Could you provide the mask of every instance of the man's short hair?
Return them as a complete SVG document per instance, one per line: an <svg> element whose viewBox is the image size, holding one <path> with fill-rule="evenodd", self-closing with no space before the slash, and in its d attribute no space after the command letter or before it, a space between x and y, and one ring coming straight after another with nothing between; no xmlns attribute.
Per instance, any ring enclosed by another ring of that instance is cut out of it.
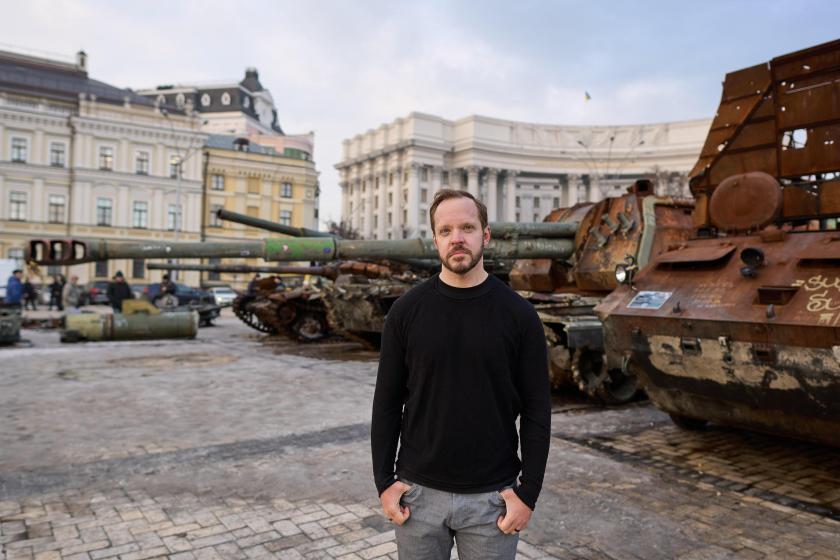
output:
<svg viewBox="0 0 840 560"><path fill-rule="evenodd" d="M15 275L13 274L23 273L23 270L21 269L15 269L12 274Z"/></svg>
<svg viewBox="0 0 840 560"><path fill-rule="evenodd" d="M439 190L435 195L432 204L429 209L430 224L433 236L435 233L435 223L434 216L437 208L443 201L456 198L466 198L472 200L475 204L478 211L480 223L483 231L488 225L488 215L486 206L469 192L447 188Z"/></svg>

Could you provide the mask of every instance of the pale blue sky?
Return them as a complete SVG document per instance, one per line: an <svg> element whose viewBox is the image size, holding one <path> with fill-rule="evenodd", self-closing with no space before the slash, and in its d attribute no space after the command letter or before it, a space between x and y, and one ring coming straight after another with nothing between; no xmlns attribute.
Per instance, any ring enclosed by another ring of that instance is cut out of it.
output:
<svg viewBox="0 0 840 560"><path fill-rule="evenodd" d="M333 166L340 158L341 140L415 110L456 118L475 113L502 118L561 124L621 124L711 117L720 99L720 82L726 72L762 62L784 53L840 38L840 1L582 1L575 2L538 0L453 2L341 1L202 1L129 3L85 0L0 0L0 45L47 51L69 57L82 47L88 54L92 77L123 87L147 87L165 83L240 80L246 66L256 66L276 101L282 126L288 133L316 131L316 160L323 190L322 218L339 218L338 176ZM585 104L583 91L589 91L593 99Z"/></svg>

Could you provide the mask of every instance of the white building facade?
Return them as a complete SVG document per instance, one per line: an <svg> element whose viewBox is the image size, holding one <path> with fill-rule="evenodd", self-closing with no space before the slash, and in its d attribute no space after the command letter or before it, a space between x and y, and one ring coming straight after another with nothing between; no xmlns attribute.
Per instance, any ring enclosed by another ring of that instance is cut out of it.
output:
<svg viewBox="0 0 840 560"><path fill-rule="evenodd" d="M659 193L688 197L687 175L696 161L709 129L711 119L640 125L604 126L569 126L515 122L474 115L452 122L433 115L414 113L344 141L342 161L337 164L342 192L342 220L365 239L429 237L428 210L436 191L446 187L467 190L485 202L490 221L541 222L551 209L620 194L638 178L654 178Z"/></svg>
<svg viewBox="0 0 840 560"><path fill-rule="evenodd" d="M87 78L85 55L81 52L75 64L0 51L0 152L0 256L21 260L26 243L32 238L75 237L133 241L160 240L199 240L202 214L202 165L201 148L205 139L199 116L172 108L166 112L142 96ZM129 259L51 269L43 273L76 274L84 284L96 279L107 280L119 269L129 281L146 282L152 280L142 261ZM198 279L197 273L179 280L189 283Z"/></svg>

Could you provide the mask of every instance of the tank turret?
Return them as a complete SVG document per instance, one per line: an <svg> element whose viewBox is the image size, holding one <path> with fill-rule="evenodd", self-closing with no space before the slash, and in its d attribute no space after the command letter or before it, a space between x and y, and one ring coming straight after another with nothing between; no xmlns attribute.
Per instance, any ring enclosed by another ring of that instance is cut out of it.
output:
<svg viewBox="0 0 840 560"><path fill-rule="evenodd" d="M840 202L840 40L789 54L726 75L721 102L698 161L689 182L696 201L690 238L664 247L637 271L628 261L615 269L624 284L607 297L596 310L603 321L609 366L638 374L651 400L684 428L699 428L711 422L790 436L840 446L840 233L837 229Z"/></svg>

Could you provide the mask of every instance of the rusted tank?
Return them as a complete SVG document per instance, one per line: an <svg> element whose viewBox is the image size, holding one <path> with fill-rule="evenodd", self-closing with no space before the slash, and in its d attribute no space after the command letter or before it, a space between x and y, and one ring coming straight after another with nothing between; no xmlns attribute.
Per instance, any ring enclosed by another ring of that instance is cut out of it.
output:
<svg viewBox="0 0 840 560"><path fill-rule="evenodd" d="M547 223L579 223L573 254L567 259L526 259L517 261L510 275L511 286L532 302L541 317L549 344L552 385L556 388L575 386L590 397L608 403L621 403L632 399L638 391L638 381L631 370L606 366L602 325L593 308L616 287L615 266L629 258L642 266L663 247L687 239L690 235L692 202L655 195L652 181L639 179L623 196L610 198L594 203L582 203L569 208L553 210L546 218Z"/></svg>
<svg viewBox="0 0 840 560"><path fill-rule="evenodd" d="M683 427L700 427L709 421L840 446L840 232L836 227L840 209L840 41L833 41L726 75L721 103L690 182L696 202L691 239L662 248L638 273L630 266L619 266L616 273L626 282L595 308L604 323L609 366L638 374L651 400Z"/></svg>
<svg viewBox="0 0 840 560"><path fill-rule="evenodd" d="M306 274L323 278L321 282L286 288L281 276L273 275L257 280L250 291L237 297L233 304L234 313L246 324L262 332L285 335L304 342L315 341L332 334L360 342L367 347L378 348L379 338L385 317L392 303L422 278L410 270L395 270L391 267L370 263L345 261L334 265L310 268Z"/></svg>

